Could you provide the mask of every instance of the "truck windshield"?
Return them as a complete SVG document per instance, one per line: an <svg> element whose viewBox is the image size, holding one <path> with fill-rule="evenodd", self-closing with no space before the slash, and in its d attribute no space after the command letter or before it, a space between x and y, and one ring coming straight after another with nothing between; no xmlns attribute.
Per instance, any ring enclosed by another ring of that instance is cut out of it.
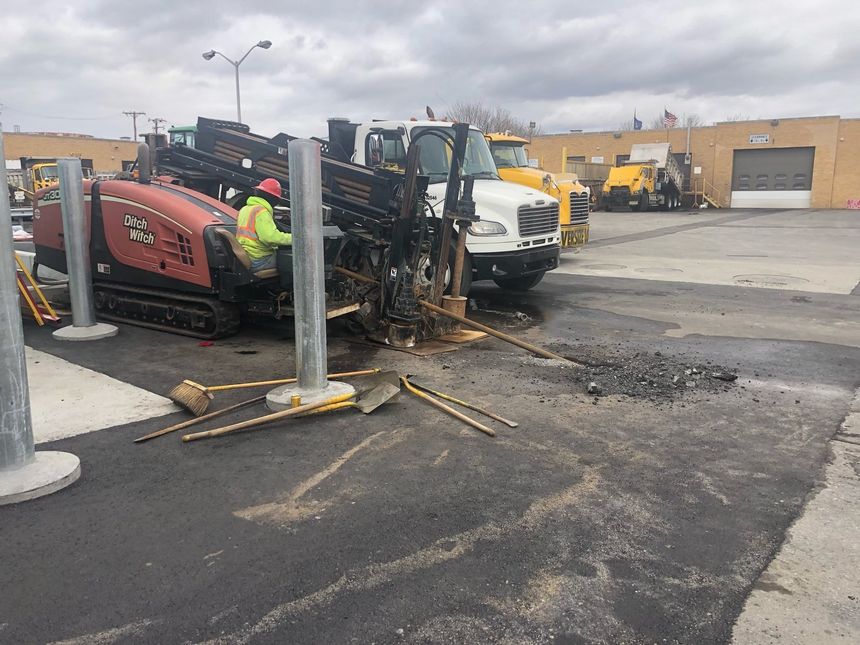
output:
<svg viewBox="0 0 860 645"><path fill-rule="evenodd" d="M528 167L528 161L524 147L518 144L498 143L493 142L491 145L493 157L498 168L507 168Z"/></svg>
<svg viewBox="0 0 860 645"><path fill-rule="evenodd" d="M421 173L429 175L431 184L446 181L450 167L451 149L441 138L431 135L425 135L420 140L421 149L420 154ZM483 134L477 130L469 130L463 169L463 175L469 175L481 179L499 179L496 167L493 158ZM453 137L454 132L452 127L435 126L431 129L443 130ZM431 128L425 127L417 127L412 130L413 140L420 132Z"/></svg>
<svg viewBox="0 0 860 645"><path fill-rule="evenodd" d="M49 165L47 166L43 166L38 169L38 171L42 179L42 180L53 179L58 179L58 169L56 165Z"/></svg>
<svg viewBox="0 0 860 645"><path fill-rule="evenodd" d="M170 145L182 144L193 148L195 145L195 133L190 131L179 131L175 132L170 132Z"/></svg>

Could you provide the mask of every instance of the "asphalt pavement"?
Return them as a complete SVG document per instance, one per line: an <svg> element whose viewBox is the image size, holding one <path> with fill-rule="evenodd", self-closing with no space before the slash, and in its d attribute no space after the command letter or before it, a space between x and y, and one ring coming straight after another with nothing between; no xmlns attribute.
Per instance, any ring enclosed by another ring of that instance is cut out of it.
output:
<svg viewBox="0 0 860 645"><path fill-rule="evenodd" d="M496 439L479 434L405 394L366 417L354 410L276 424L266 429L183 445L173 434L138 446L131 439L185 417L180 413L42 444L80 456L82 475L77 484L49 497L0 509L0 641L20 643L66 642L381 643L727 643L746 599L813 493L823 485L830 440L841 427L860 383L859 298L838 293L592 275L556 274L528 294L506 294L491 285L472 289L469 315L584 363L581 369L535 358L492 338L427 358L356 344L336 328L329 341L331 371L377 367L415 374L415 380L493 409L520 422L518 429L496 425ZM47 330L26 326L29 346L161 395L184 377L211 384L292 375L295 361L289 327L249 326L237 336L203 348L194 340L122 325L119 336L90 345L55 343ZM246 393L217 394L212 409L250 396ZM231 418L247 418L261 412L249 409ZM587 261L587 251L565 262ZM734 383L715 375L737 373Z"/></svg>

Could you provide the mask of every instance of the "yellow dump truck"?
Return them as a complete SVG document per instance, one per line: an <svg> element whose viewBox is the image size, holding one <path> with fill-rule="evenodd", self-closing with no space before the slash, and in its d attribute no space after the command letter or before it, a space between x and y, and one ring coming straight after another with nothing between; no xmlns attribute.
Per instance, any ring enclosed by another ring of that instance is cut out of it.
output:
<svg viewBox="0 0 860 645"><path fill-rule="evenodd" d="M653 144L633 144L629 158L623 166L612 168L604 185L601 198L602 205L608 211L615 209L646 211L650 209L672 210L680 206L683 181L683 174L674 157L669 143L657 143Z"/></svg>
<svg viewBox="0 0 860 645"><path fill-rule="evenodd" d="M40 189L59 183L58 168L56 158L32 157L21 157L16 168L12 169L6 168L9 175L9 183L19 190L25 191L30 197ZM82 160L82 170L84 178L93 178L94 174L91 159Z"/></svg>
<svg viewBox="0 0 860 645"><path fill-rule="evenodd" d="M503 180L521 184L544 192L558 200L560 204L561 249L577 248L587 244L589 236L589 210L590 194L589 189L582 185L574 173L554 174L529 166L525 146L528 140L506 133L492 133L486 135L500 176Z"/></svg>

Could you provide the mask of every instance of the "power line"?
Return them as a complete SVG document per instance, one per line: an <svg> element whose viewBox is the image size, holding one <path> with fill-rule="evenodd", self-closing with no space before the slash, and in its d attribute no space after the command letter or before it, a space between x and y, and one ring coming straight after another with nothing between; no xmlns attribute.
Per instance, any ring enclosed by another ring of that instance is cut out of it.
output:
<svg viewBox="0 0 860 645"><path fill-rule="evenodd" d="M124 111L123 114L132 118L133 124L133 131L134 135L133 137L133 141L137 141L137 120L138 116L144 116L147 114L144 112L131 110L133 111Z"/></svg>

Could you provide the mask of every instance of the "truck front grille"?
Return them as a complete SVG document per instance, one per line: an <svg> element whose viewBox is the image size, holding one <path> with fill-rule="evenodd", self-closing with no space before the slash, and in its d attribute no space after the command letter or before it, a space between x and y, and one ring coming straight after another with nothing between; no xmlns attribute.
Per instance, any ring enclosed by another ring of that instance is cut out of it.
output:
<svg viewBox="0 0 860 645"><path fill-rule="evenodd" d="M555 233L559 226L559 205L556 203L545 206L521 206L518 210L518 220L519 236L526 237Z"/></svg>
<svg viewBox="0 0 860 645"><path fill-rule="evenodd" d="M570 203L570 224L573 225L587 224L589 220L589 200L587 192L577 193L572 191L569 195Z"/></svg>

